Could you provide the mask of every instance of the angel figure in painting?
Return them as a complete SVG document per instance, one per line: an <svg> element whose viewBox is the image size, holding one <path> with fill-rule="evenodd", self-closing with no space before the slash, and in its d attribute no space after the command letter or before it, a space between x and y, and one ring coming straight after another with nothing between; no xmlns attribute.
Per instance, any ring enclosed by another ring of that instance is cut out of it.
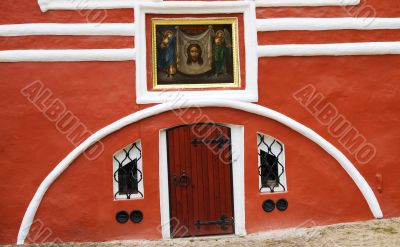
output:
<svg viewBox="0 0 400 247"><path fill-rule="evenodd" d="M176 40L173 31L169 30L168 30L163 33L161 41L158 47L159 48L159 52L158 63L157 65L160 70L164 70L166 73L168 78L176 74Z"/></svg>
<svg viewBox="0 0 400 247"><path fill-rule="evenodd" d="M216 76L227 73L227 58L229 57L231 45L231 41L229 31L226 29L222 30L218 30L216 33L214 40L214 54L215 74Z"/></svg>

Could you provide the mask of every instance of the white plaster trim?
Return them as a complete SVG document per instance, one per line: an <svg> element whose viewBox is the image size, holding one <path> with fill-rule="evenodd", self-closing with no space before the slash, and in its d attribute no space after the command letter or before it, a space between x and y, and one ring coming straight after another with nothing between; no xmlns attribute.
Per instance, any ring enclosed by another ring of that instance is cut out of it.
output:
<svg viewBox="0 0 400 247"><path fill-rule="evenodd" d="M312 6L310 7L317 6L339 6L354 5L358 5L360 2L360 0L255 0L257 8L258 7L295 7Z"/></svg>
<svg viewBox="0 0 400 247"><path fill-rule="evenodd" d="M400 18L274 18L270 19L257 19L256 24L258 31L271 31L294 30L340 30L344 29L365 30L388 29L400 29Z"/></svg>
<svg viewBox="0 0 400 247"><path fill-rule="evenodd" d="M193 99L200 98L205 98L210 99L214 98L238 100L253 102L258 101L258 73L257 50L257 32L254 24L256 19L254 2L235 1L237 2L173 2L151 3L146 3L136 6L135 11L135 21L137 32L142 35L135 35L135 45L137 54L136 65L136 100L138 104L161 103L182 96ZM170 91L167 93L158 91L151 91L147 88L146 39L146 32L151 30L146 30L145 25L145 16L149 13L176 14L210 14L243 13L244 25L245 51L246 66L245 70L246 74L245 79L245 89L237 90L215 90L210 89L205 92L203 91L188 90L176 92Z"/></svg>
<svg viewBox="0 0 400 247"><path fill-rule="evenodd" d="M38 0L38 3L42 11L45 12L48 10L68 10L91 9L114 9L133 8L137 5L142 4L146 1L147 2L162 2L162 0L112 0L114 1L106 0ZM292 7L315 6L337 6L356 5L360 3L360 0L253 0L257 7ZM166 2L169 4L186 5L186 3L194 3L189 1L173 2ZM221 1L222 5L230 6L232 3L239 2L241 1ZM200 4L205 1L198 1Z"/></svg>
<svg viewBox="0 0 400 247"><path fill-rule="evenodd" d="M28 234L37 210L46 192L55 181L71 164L76 159L87 149L98 141L126 126L146 118L166 112L171 110L190 107L223 107L241 110L247 112L262 116L276 121L284 125L301 134L318 145L338 161L338 162L358 187L367 202L372 213L375 218L382 218L383 216L379 203L373 191L367 182L357 169L345 155L328 141L314 131L298 122L280 113L263 106L245 102L229 100L187 100L171 102L160 104L135 112L97 131L68 154L47 176L42 182L28 206L20 226L17 240L17 244L23 244Z"/></svg>
<svg viewBox="0 0 400 247"><path fill-rule="evenodd" d="M381 55L400 54L400 42L366 42L362 43L344 43L322 44L300 44L278 45L264 45L258 47L258 57L268 57L291 56L334 56L357 55Z"/></svg>
<svg viewBox="0 0 400 247"><path fill-rule="evenodd" d="M0 36L19 36L42 35L90 35L113 36L134 36L135 26L133 23L90 23L86 24L80 23L69 24L53 23L39 23L33 24L20 24L0 25Z"/></svg>
<svg viewBox="0 0 400 247"><path fill-rule="evenodd" d="M161 224L161 231L163 239L167 239L171 238L170 227L170 214L169 193L168 172L168 168L167 139L166 130L160 130L159 139L159 171L160 181L159 185L160 197L160 202Z"/></svg>
<svg viewBox="0 0 400 247"><path fill-rule="evenodd" d="M224 8L230 9L248 5L248 1L174 1L150 0L116 0L112 1L108 0L37 0L42 11L44 12L48 10L70 10L93 9L115 9L134 8L138 6L146 6L150 8L154 7L167 8L170 10L186 13L203 13L202 7L206 8L211 5L215 6L217 10L211 10L207 13L219 13ZM225 12L229 14L233 12ZM326 0L331 1L333 0Z"/></svg>
<svg viewBox="0 0 400 247"><path fill-rule="evenodd" d="M80 61L124 61L135 60L136 54L134 49L72 49L68 50L8 50L0 51L0 62L57 62Z"/></svg>
<svg viewBox="0 0 400 247"><path fill-rule="evenodd" d="M42 11L45 12L48 10L69 10L92 9L117 9L132 8L136 5L146 1L151 2L149 1L159 2L163 0L103 0L38 0L38 3Z"/></svg>
<svg viewBox="0 0 400 247"><path fill-rule="evenodd" d="M218 123L224 126L229 127L231 131L232 154L232 176L233 190L234 212L235 235L243 236L246 235L245 224L245 215L244 184L244 128L243 126L220 123ZM170 213L169 194L168 171L167 145L166 134L166 130L161 130L160 133L159 159L160 189L160 200L161 222L161 231L163 239L171 239L170 224Z"/></svg>
<svg viewBox="0 0 400 247"><path fill-rule="evenodd" d="M244 179L245 175L244 166L244 127L239 125L225 124L231 129L232 167L232 174L234 209L234 213L235 235L244 236L246 235L245 218L245 188Z"/></svg>
<svg viewBox="0 0 400 247"><path fill-rule="evenodd" d="M258 57L300 56L333 56L356 55L391 55L400 54L400 42L366 42L364 43L346 43L324 44L304 44L272 45L254 46ZM90 61L121 61L140 60L136 55L136 49L130 48L125 49L81 49L59 50L8 50L0 51L0 62L45 62ZM147 86L145 74L138 72L139 68L137 70L137 103L159 103L174 99L182 95L186 96L193 99L203 98L210 99L214 98L231 99L253 102L258 100L257 77L257 63L252 64L248 62L247 64L250 68L246 70L246 78L250 78L246 83L246 90L207 90L207 95L202 91L151 92L147 90ZM253 55L246 53L246 56L253 57ZM140 59L143 64L144 57ZM246 61L255 61L250 59Z"/></svg>
<svg viewBox="0 0 400 247"><path fill-rule="evenodd" d="M210 14L219 13L223 14L232 13L242 13L251 6L255 8L254 2L242 1L165 1L163 2L142 2L135 7L139 7L143 11L147 13L178 14Z"/></svg>
<svg viewBox="0 0 400 247"><path fill-rule="evenodd" d="M347 29L364 30L387 29L400 29L400 18L273 18L269 19L256 19L256 25L257 31L271 31L294 30L336 30ZM132 23L75 23L71 24L57 23L29 23L27 24L18 24L0 25L0 36L19 36L42 35L90 35L113 36L135 36L135 25Z"/></svg>

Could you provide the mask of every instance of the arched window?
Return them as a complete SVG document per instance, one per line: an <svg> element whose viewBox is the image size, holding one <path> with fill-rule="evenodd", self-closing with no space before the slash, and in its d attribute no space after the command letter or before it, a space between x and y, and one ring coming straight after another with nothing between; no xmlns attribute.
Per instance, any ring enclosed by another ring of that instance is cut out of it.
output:
<svg viewBox="0 0 400 247"><path fill-rule="evenodd" d="M261 133L257 133L258 153L258 163L259 185L259 191L263 193L284 192L287 190L286 180L285 161L285 151L283 143L270 136Z"/></svg>
<svg viewBox="0 0 400 247"><path fill-rule="evenodd" d="M143 179L142 164L142 157L141 144L140 140L139 140L131 144L114 154L113 159L113 185L114 199L135 199L144 197Z"/></svg>

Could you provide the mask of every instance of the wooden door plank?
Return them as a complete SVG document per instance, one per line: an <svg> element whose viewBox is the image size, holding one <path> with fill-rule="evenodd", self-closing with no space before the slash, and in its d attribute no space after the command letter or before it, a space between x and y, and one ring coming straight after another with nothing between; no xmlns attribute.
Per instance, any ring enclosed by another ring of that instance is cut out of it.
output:
<svg viewBox="0 0 400 247"><path fill-rule="evenodd" d="M193 217L195 222L198 218L199 220L200 200L199 196L200 191L199 184L199 178L198 173L199 167L198 169L199 163L198 165L196 153L198 149L197 148L197 147L191 144L190 149L191 160L192 168L192 184L193 192L192 196L193 200ZM195 137L193 132L191 128L187 128L189 129L189 134L190 140L194 139ZM199 234L197 228L193 228L192 234L194 235L198 235ZM194 226L194 222L190 223Z"/></svg>
<svg viewBox="0 0 400 247"><path fill-rule="evenodd" d="M177 213L176 215L178 227L174 230L176 230L175 234L177 237L181 237L182 231L184 231L185 230L181 228L184 224L183 219L182 192L179 186L180 185L176 185L176 198L177 202L176 205ZM174 146L173 146L175 154L174 157L175 167L174 174L176 177L178 182L179 182L179 178L181 167L181 161L179 156L180 152L179 142L180 144L179 135L179 128L177 128L173 130L174 142Z"/></svg>
<svg viewBox="0 0 400 247"><path fill-rule="evenodd" d="M227 127L209 124L194 125L178 127L167 131L168 156L170 183L172 185L170 190L171 216L178 220L170 226L181 230L178 232L173 232L173 237L204 235L224 234L233 232L233 227L229 225L227 230L221 230L220 225L202 225L199 230L194 226L195 220L208 221L220 220L219 219L223 213L230 219L233 215L231 166L231 162L226 163L219 158L228 155L228 161L231 161L230 144L225 144L223 150L218 150L218 143L203 144L205 143L199 143L195 145L191 144L192 139L205 140L215 140L219 133L223 133L226 138L230 138L230 129ZM178 178L184 170L190 178L190 184L186 187L178 186L174 186L172 178L175 173Z"/></svg>
<svg viewBox="0 0 400 247"><path fill-rule="evenodd" d="M178 131L179 139L179 143L180 149L179 156L181 164L181 169L179 172L180 175L186 174L187 176L187 168L186 170L187 165L185 155L185 153L187 145L186 141L184 137L184 128L179 128ZM186 187L182 185L180 187L182 199L182 213L183 225L188 226L188 200L187 187Z"/></svg>
<svg viewBox="0 0 400 247"><path fill-rule="evenodd" d="M232 178L231 174L232 168L232 164L231 145L225 145L221 155L224 168L225 172L224 177L225 177L225 181L224 185L225 185L226 198L225 202L226 212L226 216L230 219L232 218L233 214L232 193ZM228 128L224 129L224 135L228 138L230 139L231 135L230 134L230 130L231 129ZM233 227L231 224L227 230L233 232Z"/></svg>
<svg viewBox="0 0 400 247"><path fill-rule="evenodd" d="M205 195L205 187L204 174L203 169L204 171L204 165L202 157L204 153L204 146L203 144L199 144L195 146L197 149L196 156L198 168L198 175L197 173L198 178L199 194L198 193L199 199L199 220L203 221L206 220L207 215L206 217L205 211L207 206L207 203ZM198 129L198 131L196 131L197 135L195 135L197 139L202 138L204 134L204 129ZM206 230L207 226L202 226L199 230L199 234L204 235L208 232Z"/></svg>
<svg viewBox="0 0 400 247"><path fill-rule="evenodd" d="M209 149L207 153L207 158L208 172L209 184L210 192L209 196L210 204L209 202L210 208L210 219L215 219L217 218L217 214L215 209L216 205L215 200L215 184L217 184L219 182L217 181L214 182L215 167L215 163L213 161L213 154L212 150Z"/></svg>
<svg viewBox="0 0 400 247"><path fill-rule="evenodd" d="M193 235L194 229L194 220L193 216L194 212L193 199L193 175L192 166L193 166L191 158L191 145L190 132L190 128L183 128L184 131L185 149L184 155L185 157L186 170L189 177L189 184L187 188L188 212L188 220L187 225L188 231L189 229L188 235Z"/></svg>
<svg viewBox="0 0 400 247"><path fill-rule="evenodd" d="M220 149L218 150L217 161L218 162L217 165L219 170L220 178L219 177L220 181L219 186L221 201L221 211L220 216L225 215L225 217L227 213L226 202L226 196L225 185L226 181L225 174L225 167L221 159L220 153L222 149ZM219 131L221 133L223 133L223 130L220 126Z"/></svg>
<svg viewBox="0 0 400 247"><path fill-rule="evenodd" d="M216 202L215 213L217 215L221 215L221 195L219 187L220 182L221 184L220 175L221 177L220 172L218 161L218 156L217 155L213 155L214 176L214 180L217 182L214 185L214 189L215 197L214 197Z"/></svg>

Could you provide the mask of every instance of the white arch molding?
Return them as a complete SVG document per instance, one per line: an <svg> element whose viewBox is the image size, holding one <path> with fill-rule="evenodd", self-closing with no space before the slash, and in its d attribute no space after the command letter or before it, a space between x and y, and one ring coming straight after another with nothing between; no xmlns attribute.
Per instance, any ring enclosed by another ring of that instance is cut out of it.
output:
<svg viewBox="0 0 400 247"><path fill-rule="evenodd" d="M62 173L68 168L71 163L93 144L105 137L128 125L149 117L172 110L191 107L222 107L240 110L262 116L276 121L303 135L318 145L338 161L338 162L347 173L357 186L364 197L372 213L375 218L382 218L383 216L379 203L373 191L365 179L346 156L334 146L314 131L298 122L276 111L260 105L250 103L231 100L220 100L216 99L212 100L205 100L195 99L191 100L173 101L156 105L131 114L101 129L88 138L65 157L48 175L41 183L29 205L22 220L17 239L17 244L23 244L29 232L32 223L38 208L47 190Z"/></svg>

